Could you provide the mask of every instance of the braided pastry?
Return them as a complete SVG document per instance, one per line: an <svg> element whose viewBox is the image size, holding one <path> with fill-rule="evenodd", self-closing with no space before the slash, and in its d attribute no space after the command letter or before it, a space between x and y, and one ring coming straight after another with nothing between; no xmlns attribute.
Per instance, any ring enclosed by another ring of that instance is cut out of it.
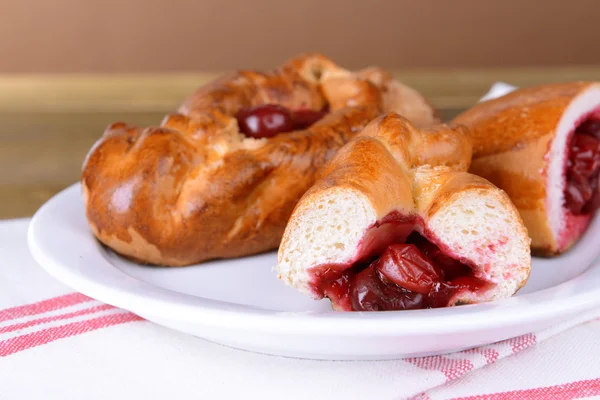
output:
<svg viewBox="0 0 600 400"><path fill-rule="evenodd" d="M399 115L392 113L373 120L364 131L339 151L317 182L302 198L291 216L279 249L277 266L280 280L315 298L329 297L335 309L370 311L442 307L462 303L474 303L511 296L527 281L530 268L530 242L519 214L505 193L482 178L466 173L471 157L471 144L462 128L441 126L420 131Z"/></svg>
<svg viewBox="0 0 600 400"><path fill-rule="evenodd" d="M300 57L271 72L240 71L204 86L184 102L178 113L167 116L159 126L144 129L120 123L111 124L88 154L83 167L82 186L87 218L93 232L100 241L122 255L147 263L172 266L194 264L208 259L249 255L277 247L289 216L299 198L315 181L318 171L336 152L371 120L385 110L398 110L419 125L430 125L437 120L432 109L420 94L394 80L383 71L373 68L354 73L341 68L323 56L314 54Z"/></svg>
<svg viewBox="0 0 600 400"><path fill-rule="evenodd" d="M532 241L532 250L539 255L554 255L565 251L583 234L600 204L600 84L587 82L562 83L517 90L500 98L480 103L457 117L454 123L468 126L471 132L474 146L474 156L470 171L485 178L505 190L518 209L526 225Z"/></svg>

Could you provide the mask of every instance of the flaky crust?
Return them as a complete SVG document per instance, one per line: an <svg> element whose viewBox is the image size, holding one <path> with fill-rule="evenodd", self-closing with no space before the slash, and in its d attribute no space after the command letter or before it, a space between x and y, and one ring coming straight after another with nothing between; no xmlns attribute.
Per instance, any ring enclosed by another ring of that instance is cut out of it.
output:
<svg viewBox="0 0 600 400"><path fill-rule="evenodd" d="M145 263L169 266L187 265L214 258L235 257L257 253L277 247L288 218L299 198L313 184L320 169L337 151L369 122L388 107L403 103L399 97L389 98L388 89L394 83L376 69L369 72L378 78L371 80L341 68L321 55L313 54L294 59L273 72L240 71L204 86L186 100L176 114L168 115L160 126L143 129L119 123L109 126L102 137L91 150L83 166L82 183L86 213L91 229L99 240L119 253ZM281 134L269 139L251 139L240 134L234 114L243 108L270 103L279 104L291 109L321 110L327 104L332 112L307 130ZM430 121L423 117L423 110L419 107L418 118L425 126L434 120L432 109Z"/></svg>
<svg viewBox="0 0 600 400"><path fill-rule="evenodd" d="M455 118L451 123L467 126L471 134L474 152L470 172L488 179L507 193L519 211L526 225L532 241L532 248L537 255L553 255L565 250L560 248L549 222L548 196L553 194L548 193L548 170L553 160L549 153L560 122L567 108L576 97L596 83L586 82L571 82L573 83L554 84L522 89L496 99L480 103Z"/></svg>

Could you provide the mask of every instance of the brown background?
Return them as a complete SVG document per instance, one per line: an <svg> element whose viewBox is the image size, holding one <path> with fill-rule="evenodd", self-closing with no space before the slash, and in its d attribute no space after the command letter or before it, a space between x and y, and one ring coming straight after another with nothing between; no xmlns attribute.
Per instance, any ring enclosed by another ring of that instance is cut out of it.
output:
<svg viewBox="0 0 600 400"><path fill-rule="evenodd" d="M468 67L540 65L567 65L600 63L598 19L600 15L600 1L588 0L410 0L393 1L377 0L307 0L293 1L259 0L185 1L179 0L0 0L0 72L151 72L185 70L221 70L241 67L260 68L272 66L297 53L311 50L322 51L347 67L375 64L390 68L435 67Z"/></svg>

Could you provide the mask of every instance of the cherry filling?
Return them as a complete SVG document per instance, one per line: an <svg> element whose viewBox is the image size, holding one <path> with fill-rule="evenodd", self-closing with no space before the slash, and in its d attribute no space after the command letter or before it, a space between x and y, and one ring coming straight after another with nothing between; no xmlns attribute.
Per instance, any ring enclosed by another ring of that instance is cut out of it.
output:
<svg viewBox="0 0 600 400"><path fill-rule="evenodd" d="M567 180L565 192L565 206L573 215L589 214L600 208L600 187L599 182L600 176L600 119L596 118L589 118L576 128L571 140L571 144L568 156L566 175Z"/></svg>
<svg viewBox="0 0 600 400"><path fill-rule="evenodd" d="M475 291L482 289L487 285L485 281L475 278L470 267L445 254L435 245L414 231L406 240L406 243L388 245L382 253L374 258L357 262L352 267L345 270L341 275L333 273L331 277L322 276L323 282L321 288L327 297L331 299L338 308L346 310L367 311L399 310L433 308L448 306L455 295L464 290Z"/></svg>
<svg viewBox="0 0 600 400"><path fill-rule="evenodd" d="M301 109L292 111L285 107L273 104L267 104L259 106L243 109L236 114L236 118L241 132L250 137L257 138L267 138L272 137L280 133L306 129L329 113L327 108L318 111L307 109Z"/></svg>

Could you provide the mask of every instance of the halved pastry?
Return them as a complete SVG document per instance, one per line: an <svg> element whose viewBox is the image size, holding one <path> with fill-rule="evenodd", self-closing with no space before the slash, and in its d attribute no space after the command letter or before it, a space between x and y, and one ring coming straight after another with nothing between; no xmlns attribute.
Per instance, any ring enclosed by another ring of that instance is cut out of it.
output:
<svg viewBox="0 0 600 400"><path fill-rule="evenodd" d="M340 150L324 172L323 176L302 198L295 209L287 226L279 249L277 270L281 280L316 299L328 297L336 310L376 311L442 307L465 303L477 303L511 296L527 281L530 268L530 242L519 214L504 192L483 179L466 172L470 161L471 145L462 129L443 126L420 131L399 115L392 113L373 120L361 134Z"/></svg>
<svg viewBox="0 0 600 400"><path fill-rule="evenodd" d="M474 151L470 172L484 177L505 191L519 210L532 239L532 250L539 255L553 255L563 252L576 242L586 229L600 203L600 85L592 82L575 82L520 89L494 100L482 102L457 117L453 122L468 127L472 136Z"/></svg>

